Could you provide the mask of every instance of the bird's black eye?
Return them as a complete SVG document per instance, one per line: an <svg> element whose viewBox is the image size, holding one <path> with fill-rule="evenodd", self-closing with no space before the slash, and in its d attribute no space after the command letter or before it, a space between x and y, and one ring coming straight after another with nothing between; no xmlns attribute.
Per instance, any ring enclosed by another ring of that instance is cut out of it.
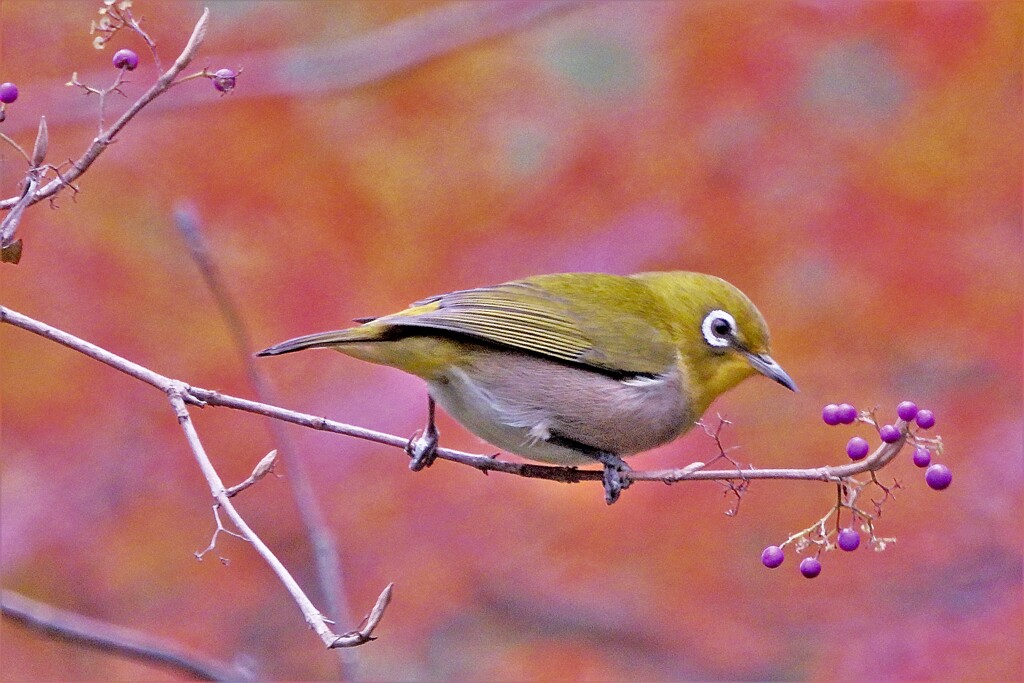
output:
<svg viewBox="0 0 1024 683"><path fill-rule="evenodd" d="M707 314L702 323L702 333L707 343L712 346L722 348L729 346L736 329L735 319L727 312L720 310L714 310Z"/></svg>

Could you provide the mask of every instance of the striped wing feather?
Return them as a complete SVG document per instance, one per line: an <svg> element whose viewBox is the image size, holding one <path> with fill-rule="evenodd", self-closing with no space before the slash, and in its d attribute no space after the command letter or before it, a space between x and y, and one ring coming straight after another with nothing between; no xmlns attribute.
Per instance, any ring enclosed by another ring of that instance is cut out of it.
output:
<svg viewBox="0 0 1024 683"><path fill-rule="evenodd" d="M665 371L675 360L676 353L667 329L653 321L668 319L658 314L661 303L645 285L633 279L603 274L575 274L570 278L557 275L532 278L489 287L458 291L417 302L406 311L379 319L375 324L443 330L567 362L580 364L615 373L655 375Z"/></svg>

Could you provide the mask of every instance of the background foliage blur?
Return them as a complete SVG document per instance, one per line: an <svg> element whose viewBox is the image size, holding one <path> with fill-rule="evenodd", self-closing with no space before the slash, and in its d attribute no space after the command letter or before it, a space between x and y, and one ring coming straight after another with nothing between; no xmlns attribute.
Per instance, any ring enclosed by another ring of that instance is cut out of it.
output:
<svg viewBox="0 0 1024 683"><path fill-rule="evenodd" d="M344 69L322 74L318 54L440 7L428 2L212 2L208 42L194 67L244 67L237 92L221 99L207 82L182 86L136 120L81 182L82 194L30 209L20 231L26 246L21 265L0 269L2 303L176 378L248 397L252 394L225 325L173 225L172 210L191 201L259 347L299 334L345 326L352 317L390 312L426 295L544 272L688 269L720 274L751 295L773 327L775 355L803 389L795 396L766 381L750 380L711 408L735 421L724 437L739 459L765 467L842 463L851 428L826 428L817 417L823 403L845 399L889 418L904 397L936 410L955 482L944 494L929 490L907 457L884 472L905 485L886 506L879 533L900 539L885 552L829 553L816 580L800 578L793 555L775 572L760 567L759 550L816 521L834 501L834 488L810 482L754 484L734 519L719 485L636 486L608 509L597 485L568 486L480 473L444 462L413 475L399 450L288 426L314 481L339 544L353 627L387 581L398 585L377 642L358 649L361 672L370 679L935 679L1013 679L1021 675L1022 354L1021 127L1022 4L1015 2L616 2L571 9L352 90L344 86ZM249 547L223 536L217 549L231 564L193 559L214 530L208 494L164 397L147 386L26 332L2 326L2 584L44 601L168 637L226 661L239 656L265 678L320 679L335 675L336 661L306 629L294 604ZM63 85L73 71L99 85L110 82L112 50L133 46L144 61L124 90L134 100L155 74L142 42L124 33L103 52L92 50L88 28L100 3L5 0L0 8L1 79L17 82L22 94L1 129L29 147L39 114L50 116L51 159L77 156L96 132L96 102ZM407 436L422 424L425 396L417 379L325 352L259 360L289 407ZM3 621L3 680L115 680L167 678L160 670L55 643ZM268 479L239 498L240 510L316 598L310 550L284 479ZM194 415L205 444L226 482L239 482L272 445L262 420L218 407ZM134 8L170 63L202 10L200 3L139 0ZM694 434L633 461L643 469L683 465L714 452L710 439ZM7 147L0 149L2 196L14 195L24 162ZM486 454L491 450L444 416L442 444Z"/></svg>

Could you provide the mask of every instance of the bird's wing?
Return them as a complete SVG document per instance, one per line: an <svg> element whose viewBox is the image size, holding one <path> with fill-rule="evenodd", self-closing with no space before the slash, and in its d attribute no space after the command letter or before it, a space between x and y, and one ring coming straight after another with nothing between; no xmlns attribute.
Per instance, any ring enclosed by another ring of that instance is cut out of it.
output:
<svg viewBox="0 0 1024 683"><path fill-rule="evenodd" d="M553 275L536 277L483 288L458 291L426 299L399 313L377 319L370 326L384 325L390 328L417 328L439 330L473 338L567 362L584 365L610 373L654 375L664 372L676 360L676 350L669 335L667 317L660 314L663 304L642 282L614 275L577 273L571 276Z"/></svg>

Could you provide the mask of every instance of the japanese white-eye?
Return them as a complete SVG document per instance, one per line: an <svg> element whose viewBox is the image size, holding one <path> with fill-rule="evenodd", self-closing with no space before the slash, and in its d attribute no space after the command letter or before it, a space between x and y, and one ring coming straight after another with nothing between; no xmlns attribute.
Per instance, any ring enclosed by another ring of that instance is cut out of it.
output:
<svg viewBox="0 0 1024 683"><path fill-rule="evenodd" d="M769 333L761 313L741 291L718 277L690 272L652 272L626 276L592 273L551 274L431 297L392 315L358 320L360 326L294 338L259 352L260 357L313 348L330 348L359 359L394 367L425 379L429 388L431 418L423 435L409 445L414 471L431 464L438 439L432 417L434 400L473 433L496 446L529 459L563 465L602 462L607 502L614 502L624 484L618 473L629 467L620 459L671 441L691 429L716 397L758 372L795 391L797 385L769 354Z"/></svg>

